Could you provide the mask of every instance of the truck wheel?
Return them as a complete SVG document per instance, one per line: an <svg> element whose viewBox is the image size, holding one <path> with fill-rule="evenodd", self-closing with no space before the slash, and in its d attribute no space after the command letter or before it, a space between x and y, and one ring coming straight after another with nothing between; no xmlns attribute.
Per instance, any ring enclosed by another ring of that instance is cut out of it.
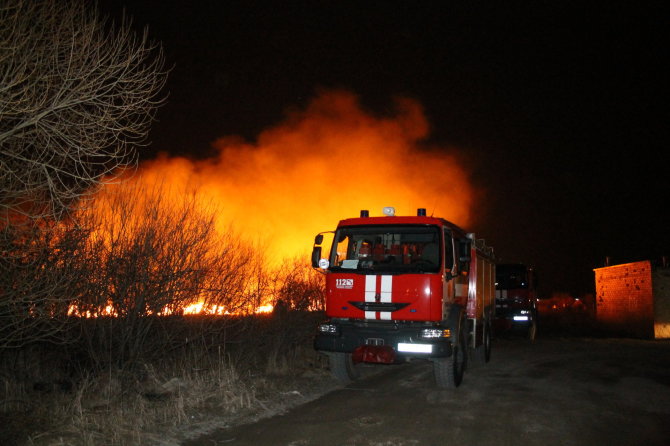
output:
<svg viewBox="0 0 670 446"><path fill-rule="evenodd" d="M475 354L477 358L479 363L487 363L490 361L491 353L491 326L488 322L484 326L482 344L481 346L477 347Z"/></svg>
<svg viewBox="0 0 670 446"><path fill-rule="evenodd" d="M331 352L329 355L329 360L331 373L335 378L344 383L349 383L351 382L359 377L359 372L353 362L351 353L337 352Z"/></svg>
<svg viewBox="0 0 670 446"><path fill-rule="evenodd" d="M464 373L467 363L467 343L465 330L461 330L458 343L452 347L452 355L447 358L438 358L433 360L433 367L436 385L441 388L455 388L459 386L463 379Z"/></svg>

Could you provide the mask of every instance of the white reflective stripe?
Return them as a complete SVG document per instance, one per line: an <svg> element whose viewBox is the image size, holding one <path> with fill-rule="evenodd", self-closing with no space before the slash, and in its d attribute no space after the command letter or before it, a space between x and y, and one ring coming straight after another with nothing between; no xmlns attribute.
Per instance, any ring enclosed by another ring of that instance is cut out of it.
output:
<svg viewBox="0 0 670 446"><path fill-rule="evenodd" d="M392 302L392 280L393 276L387 275L381 277L381 292L380 294L381 302L388 303Z"/></svg>
<svg viewBox="0 0 670 446"><path fill-rule="evenodd" d="M365 281L365 302L375 302L376 285L377 275L367 275Z"/></svg>
<svg viewBox="0 0 670 446"><path fill-rule="evenodd" d="M377 275L367 275L365 281L365 293L364 297L366 302L375 302L376 287ZM365 319L377 319L377 313L373 311L365 311Z"/></svg>
<svg viewBox="0 0 670 446"><path fill-rule="evenodd" d="M390 312L383 311L378 313L380 313L380 319L383 320L391 320L392 318L392 313Z"/></svg>

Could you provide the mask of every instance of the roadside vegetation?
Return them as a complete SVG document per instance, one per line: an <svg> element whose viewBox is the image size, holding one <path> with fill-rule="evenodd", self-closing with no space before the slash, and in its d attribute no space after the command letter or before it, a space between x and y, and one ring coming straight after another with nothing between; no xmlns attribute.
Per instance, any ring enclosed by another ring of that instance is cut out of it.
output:
<svg viewBox="0 0 670 446"><path fill-rule="evenodd" d="M321 277L300 261L291 259L269 268L261 249L231 229L215 227L216 209L198 201L197 193L166 194L159 184L148 188L122 182L134 172L152 122L164 98L161 92L167 78L161 44L149 40L147 30L137 33L129 18L102 19L94 2L71 0L6 0L0 6L0 290L0 437L2 444L79 445L171 444L193 433L276 411L309 397L309 385L327 380L323 363L311 347L312 334L323 308ZM274 313L257 313L276 304Z"/></svg>
<svg viewBox="0 0 670 446"><path fill-rule="evenodd" d="M170 338L155 332L150 345L162 354L127 363L122 367L115 366L95 367L90 365L92 358L82 352L84 340L59 346L37 344L21 349L1 352L0 433L4 444L29 445L86 445L173 444L216 428L248 421L280 412L293 405L302 403L335 384L327 373L326 364L311 347L313 328L320 316L318 313L288 312L281 317L271 314L233 317L225 316L199 316L173 317L157 322L176 331ZM201 330L203 324L212 328L207 332Z"/></svg>
<svg viewBox="0 0 670 446"><path fill-rule="evenodd" d="M161 189L137 191L122 184L93 198L89 206L57 224L31 227L31 237L2 237L5 260L0 289L12 292L0 295L0 312L3 322L0 335L0 434L12 444L162 444L225 424L271 413L309 398L310 386L322 387L330 382L325 362L312 348L312 338L324 306L322 277L301 260L289 260L271 269L266 266L260 250L229 230L223 235L214 226L213 210L199 206L196 194L184 195L180 202L167 202ZM258 313L259 308L274 305L272 313Z"/></svg>

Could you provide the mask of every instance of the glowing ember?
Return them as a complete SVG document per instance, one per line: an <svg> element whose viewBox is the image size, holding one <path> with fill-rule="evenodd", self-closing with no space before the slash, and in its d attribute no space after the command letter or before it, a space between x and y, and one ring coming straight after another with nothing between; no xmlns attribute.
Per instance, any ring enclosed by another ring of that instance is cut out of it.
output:
<svg viewBox="0 0 670 446"><path fill-rule="evenodd" d="M71 304L68 309L68 316L83 317L83 318L102 317L107 317L111 316L115 317L119 315L117 313L111 304L106 305L104 309L100 311L93 312L89 310L83 311L78 308L75 304Z"/></svg>
<svg viewBox="0 0 670 446"><path fill-rule="evenodd" d="M202 302L198 302L184 307L182 311L184 315L195 315L200 314L215 315L219 316L232 314L227 309L222 306L215 305L207 306ZM71 305L68 310L68 316L82 317L84 318L118 316L117 313L111 305L107 305L102 311L94 313L90 311L80 311L76 305ZM255 311L257 313L271 313L274 309L273 305L268 304L259 306ZM164 316L172 314L174 312L165 307L159 315Z"/></svg>
<svg viewBox="0 0 670 446"><path fill-rule="evenodd" d="M259 307L258 307L256 311L258 313L269 313L273 311L273 305L263 305Z"/></svg>

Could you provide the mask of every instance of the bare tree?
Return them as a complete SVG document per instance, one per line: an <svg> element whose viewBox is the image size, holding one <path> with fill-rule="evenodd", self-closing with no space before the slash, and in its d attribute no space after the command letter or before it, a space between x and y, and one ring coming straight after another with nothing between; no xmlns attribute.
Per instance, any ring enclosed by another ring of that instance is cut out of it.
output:
<svg viewBox="0 0 670 446"><path fill-rule="evenodd" d="M5 230L0 238L0 318L0 349L15 349L39 342L64 343L69 341L66 326L70 301L80 299L89 292L88 281L96 266L90 256L86 255L86 247L91 231L71 222L64 222L46 230L39 227L30 228L33 234L26 236L26 230L17 231Z"/></svg>
<svg viewBox="0 0 670 446"><path fill-rule="evenodd" d="M145 143L150 124L162 99L158 94L166 80L162 50L159 44L149 41L146 29L142 35L136 35L126 17L117 25L98 17L97 8L91 8L82 0L4 0L0 5L0 228L19 219L46 217L58 219L105 178L113 174L120 168L135 165L137 158L137 147Z"/></svg>
<svg viewBox="0 0 670 446"><path fill-rule="evenodd" d="M95 197L91 207L83 211L77 221L90 230L85 257L98 263L87 279L88 291L68 301L72 312L85 316L80 321L90 357L100 364L111 357L118 365L131 364L139 358L146 359L184 342L173 329L172 320L180 319L185 308L195 304L206 314L219 309L233 313L249 307L248 292L254 251L231 232L220 233L215 226L214 209L201 204L196 194L172 193L162 185L145 188L129 182L108 187Z"/></svg>
<svg viewBox="0 0 670 446"><path fill-rule="evenodd" d="M286 310L309 311L325 311L325 293L324 280L322 275L318 273L308 264L303 259L297 258L292 259L285 259L283 265L279 268L273 284L274 286L275 306Z"/></svg>

